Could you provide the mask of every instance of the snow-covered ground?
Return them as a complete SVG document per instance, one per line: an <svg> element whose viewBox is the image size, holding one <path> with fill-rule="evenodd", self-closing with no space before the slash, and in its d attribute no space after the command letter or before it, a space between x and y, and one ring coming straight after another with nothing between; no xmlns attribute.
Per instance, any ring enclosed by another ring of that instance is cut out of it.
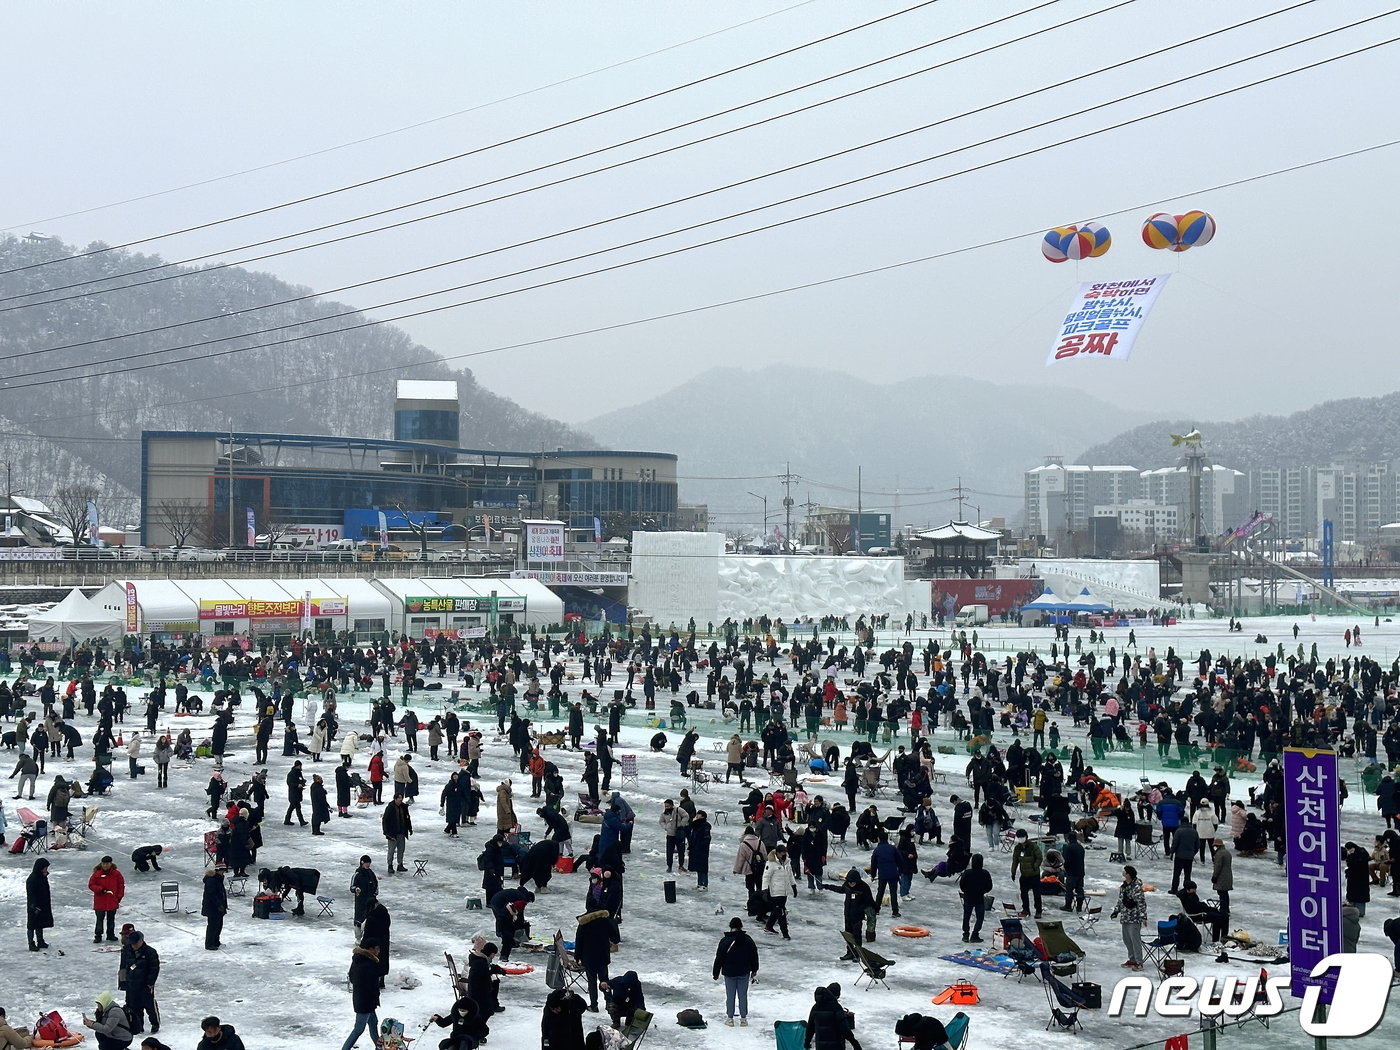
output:
<svg viewBox="0 0 1400 1050"><path fill-rule="evenodd" d="M335 917L253 921L250 898L232 898L220 953L205 953L199 908L202 834L214 826L202 816L211 762L172 768L170 790L158 791L152 775L131 782L119 755L117 787L101 808L87 851L49 853L57 925L45 954L24 951L23 884L33 857L4 855L0 862L0 923L6 929L0 999L12 1023L28 1023L43 1010L57 1009L75 1025L100 991L115 990L117 955L93 952L87 876L103 852L117 856L129 881L118 922L133 921L162 955L164 968L158 991L165 1022L160 1037L178 1050L196 1045L198 1019L210 1012L235 1025L252 1048L338 1047L353 1022L345 977L353 939L348 881L362 852L374 856L383 899L393 917L393 975L407 970L423 983L410 991L389 984L379 1015L403 1019L410 1035L450 1002L443 951L463 957L474 932L491 932L490 914L466 910L466 899L480 892L475 858L493 823L494 786L508 776L516 786L516 812L538 839L544 832L506 742L493 740L494 720L481 719L489 742L482 761L483 821L455 840L443 836L435 800L452 767L430 762L420 734L422 788L407 856L428 861L427 877L384 877L378 809L353 809L352 820L332 819L324 839L280 822L283 777L290 763L273 748L265 841L257 866L313 866L322 871L322 892L335 897ZM715 947L731 916L745 914L743 879L729 874L739 836L742 787L720 783L696 800L714 823L709 894L699 894L683 875L677 904L663 901L664 841L656 820L662 801L688 786L674 762L675 733L666 754L652 755L646 745L653 731L635 714L622 730L623 751L637 755L640 784L624 792L639 814L627 871L624 940L612 968L639 972L657 1022L647 1046L745 1048L769 1042L774 1020L806 1017L816 984L840 981L864 1048L894 1047L893 1023L906 1012L928 1011L947 1020L954 1008L929 1006L929 998L955 980L977 983L983 1003L970 1009L972 1047L1022 1046L1043 1031L1049 1012L1041 985L939 960L964 948L959 935L960 910L954 885L918 880L899 921L929 927L928 939L895 939L888 911L881 915L874 949L896 960L887 989L856 990L854 965L840 961L841 898L833 893L791 899L791 942L758 933L762 976L750 995L750 1028L723 1028L723 987L709 979ZM1173 645L1190 660L1203 645L1218 653L1295 647L1288 620L1245 619L1243 633L1227 635L1223 620L1137 630L1140 651ZM1286 924L1286 881L1272 859L1236 859L1232 923L1271 943ZM540 1006L546 993L541 955L536 973L506 979L490 1042L493 1047L538 1047ZM1161 1039L1194 1028L1193 1021L1107 1019L1102 1012L1084 1011L1082 1034L1047 1039L1117 1048ZM571 934L585 893L583 874L559 875L528 911L536 935ZM1116 923L1106 920L1096 934L1079 938L1088 955L1087 978L1102 985L1105 1006L1125 955ZM1049 630L979 627L978 641L992 657L1026 647L1049 651ZM1344 652L1340 633L1354 618L1300 618L1300 642L1327 655ZM1379 823L1353 776L1353 792L1343 817L1345 837L1369 843ZM249 716L241 714L225 767L229 784L243 782L253 771ZM1119 874L1104 848L1089 852L1089 886L1110 909ZM1399 911L1380 891L1364 919L1361 949L1389 953L1380 922ZM1363 623L1364 653L1388 663L1396 657L1400 625ZM961 750L940 760L951 776L934 794L946 831L950 824L949 794L963 789ZM140 875L128 863L131 849L152 842L165 844L164 873ZM1187 974L1249 974L1249 963L1218 965L1203 955L1188 957ZM1008 855L988 855L998 901L1013 899ZM366 693L341 698L342 725L354 727L369 715ZM577 753L550 751L565 776L571 802L582 765ZM704 757L731 729L705 714L699 721ZM55 773L86 777L85 747L78 762L51 762L39 785L45 793ZM1095 765L1133 786L1141 769L1128 756ZM1295 1020L1286 1017L1264 1036L1278 1045L1302 1045ZM180 881L181 912L163 913L158 886L164 878ZM711 1024L704 1034L677 1027L675 1013L696 1006ZM1168 863L1147 858L1137 862L1148 883L1169 886ZM1149 894L1149 919L1164 918L1174 900L1161 891ZM848 864L864 865L851 832L849 854L829 862L831 878ZM419 693L414 708L425 720L438 710L441 694ZM188 723L199 739L208 717L162 719L173 733ZM826 781L807 788L834 799L840 784ZM925 867L944 853L933 846L920 854ZM577 841L585 846L594 828L576 824ZM1121 652L1127 631L1107 632ZM4 792L13 835L16 804ZM124 729L143 728L134 714ZM93 723L78 719L86 739ZM1397 1013L1382 1031L1393 1035ZM1239 798L1251 781L1236 781Z"/></svg>

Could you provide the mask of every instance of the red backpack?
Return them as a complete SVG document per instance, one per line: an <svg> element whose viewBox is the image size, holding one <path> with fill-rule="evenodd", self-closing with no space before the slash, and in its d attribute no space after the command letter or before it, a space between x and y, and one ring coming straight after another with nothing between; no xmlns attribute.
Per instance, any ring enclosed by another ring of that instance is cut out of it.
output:
<svg viewBox="0 0 1400 1050"><path fill-rule="evenodd" d="M70 1038L72 1033L68 1030L61 1016L56 1010L42 1015L37 1019L33 1027L36 1038L55 1042Z"/></svg>

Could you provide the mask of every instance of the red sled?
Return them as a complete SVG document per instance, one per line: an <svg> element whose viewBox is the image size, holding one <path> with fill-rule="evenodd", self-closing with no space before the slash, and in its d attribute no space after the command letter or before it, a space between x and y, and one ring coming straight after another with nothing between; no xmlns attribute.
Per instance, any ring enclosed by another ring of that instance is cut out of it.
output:
<svg viewBox="0 0 1400 1050"><path fill-rule="evenodd" d="M575 857L559 857L554 867L554 872L562 874L573 873L575 869Z"/></svg>

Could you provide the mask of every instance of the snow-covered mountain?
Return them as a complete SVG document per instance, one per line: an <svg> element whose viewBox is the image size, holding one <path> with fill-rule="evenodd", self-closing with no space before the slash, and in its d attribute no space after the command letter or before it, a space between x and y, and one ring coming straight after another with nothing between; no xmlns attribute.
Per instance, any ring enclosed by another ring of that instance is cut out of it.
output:
<svg viewBox="0 0 1400 1050"><path fill-rule="evenodd" d="M795 500L855 507L857 467L863 467L866 509L894 511L894 489L901 489L897 530L903 523L945 520L958 508L948 491L960 481L971 491L966 512L977 506L983 517L1021 512L1024 470L1040 463L1046 454L1069 454L1100 435L1116 433L1144 415L1056 389L935 375L883 376L864 381L845 374L815 369L775 366L759 369L715 368L643 403L597 417L579 425L609 447L672 450L681 456L681 498L722 508L754 502L743 493L751 488L770 496L770 514L776 511L782 490L764 477L783 473L787 463L804 478L794 489Z"/></svg>
<svg viewBox="0 0 1400 1050"><path fill-rule="evenodd" d="M1085 451L1077 461L1092 463L1128 463L1147 469L1177 465L1181 450L1172 448L1168 435L1185 433L1194 427L1200 430L1213 461L1241 471L1267 467L1326 466L1343 460L1378 461L1400 458L1400 392L1373 397L1331 401L1285 416L1258 415L1232 422L1209 422L1197 419L1166 420L1139 425Z"/></svg>

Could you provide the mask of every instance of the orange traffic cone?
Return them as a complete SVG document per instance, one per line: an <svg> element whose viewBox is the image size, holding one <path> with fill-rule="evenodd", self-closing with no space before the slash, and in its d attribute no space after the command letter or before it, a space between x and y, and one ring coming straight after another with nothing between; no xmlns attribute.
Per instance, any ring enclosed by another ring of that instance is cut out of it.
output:
<svg viewBox="0 0 1400 1050"><path fill-rule="evenodd" d="M119 734L115 745L119 747L124 746L122 733L119 730Z"/></svg>

